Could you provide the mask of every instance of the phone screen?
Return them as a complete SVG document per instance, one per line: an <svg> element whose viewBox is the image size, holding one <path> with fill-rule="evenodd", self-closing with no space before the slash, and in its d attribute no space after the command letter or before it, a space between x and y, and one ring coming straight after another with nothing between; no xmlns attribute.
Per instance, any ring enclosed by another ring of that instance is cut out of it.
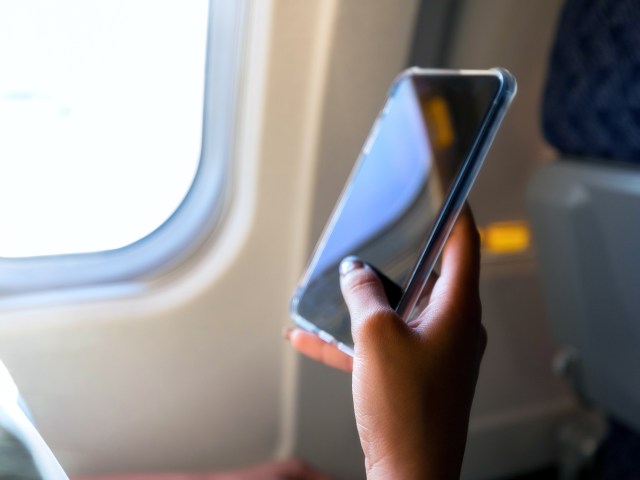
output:
<svg viewBox="0 0 640 480"><path fill-rule="evenodd" d="M346 346L352 345L349 315L340 291L338 265L345 256L355 255L378 269L404 289L415 264L419 258L449 191L474 144L488 112L501 88L500 76L488 73L484 75L412 75L401 77L394 86L384 108L373 127L345 191L316 251L301 287L297 292L292 303L294 318L305 327L324 332Z"/></svg>

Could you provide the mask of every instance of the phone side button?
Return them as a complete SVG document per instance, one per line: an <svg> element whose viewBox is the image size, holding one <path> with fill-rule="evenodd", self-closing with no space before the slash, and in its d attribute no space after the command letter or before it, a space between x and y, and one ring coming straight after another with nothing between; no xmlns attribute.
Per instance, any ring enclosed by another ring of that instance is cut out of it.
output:
<svg viewBox="0 0 640 480"><path fill-rule="evenodd" d="M320 329L317 333L320 338L324 341L330 344L335 344L335 338L333 337L329 334L321 330Z"/></svg>

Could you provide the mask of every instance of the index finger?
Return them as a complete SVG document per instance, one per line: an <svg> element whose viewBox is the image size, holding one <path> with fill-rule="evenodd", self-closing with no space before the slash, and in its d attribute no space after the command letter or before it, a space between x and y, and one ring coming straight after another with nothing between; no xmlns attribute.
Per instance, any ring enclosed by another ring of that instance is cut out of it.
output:
<svg viewBox="0 0 640 480"><path fill-rule="evenodd" d="M292 346L299 352L312 359L331 367L347 372L351 372L353 368L353 358L340 350L334 345L327 343L314 334L297 328L287 331L286 336L289 340Z"/></svg>
<svg viewBox="0 0 640 480"><path fill-rule="evenodd" d="M480 237L469 207L465 205L458 218L446 243L443 251L440 277L437 281L431 297L435 299L445 308L460 308L460 306L467 306L474 307L479 304L480 245Z"/></svg>

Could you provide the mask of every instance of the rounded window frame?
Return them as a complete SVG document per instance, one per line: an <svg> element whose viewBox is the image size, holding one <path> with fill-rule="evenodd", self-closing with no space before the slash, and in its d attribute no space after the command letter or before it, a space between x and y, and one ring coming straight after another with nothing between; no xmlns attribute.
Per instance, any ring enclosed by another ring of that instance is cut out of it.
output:
<svg viewBox="0 0 640 480"><path fill-rule="evenodd" d="M142 279L165 272L176 266L204 242L220 224L228 207L231 193L231 175L244 45L248 34L247 21L250 0L238 0L231 2L223 0L210 0L208 17L201 146L199 162L192 185L180 205L166 221L148 235L124 247L106 251L24 258L0 257L0 289L5 295L106 285Z"/></svg>

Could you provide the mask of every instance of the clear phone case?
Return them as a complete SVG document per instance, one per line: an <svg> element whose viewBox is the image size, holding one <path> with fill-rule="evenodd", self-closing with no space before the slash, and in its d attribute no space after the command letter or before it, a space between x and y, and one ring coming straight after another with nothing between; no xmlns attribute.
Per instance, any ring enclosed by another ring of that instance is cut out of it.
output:
<svg viewBox="0 0 640 480"><path fill-rule="evenodd" d="M404 273L394 275L394 264L387 266L387 275L399 283L403 292L395 311L406 321L411 318L448 236L475 180L506 111L516 92L515 78L505 69L474 70L425 69L413 67L402 72L392 84L385 105L376 119L344 189L315 249L310 262L291 300L290 313L297 324L353 356L353 347L347 313L339 291L337 266L342 256L364 253L365 260L382 270L385 257L379 254L380 248L372 246L375 240L382 245L401 241L404 237L393 232L405 232L396 219L375 230L372 226L383 217L388 206L402 196L411 198L406 192L396 195L389 188L389 198L380 200L370 192L383 192L395 180L398 185L416 183L415 191L426 190L440 169L432 166L426 172L421 186L408 167L406 177L399 177L401 158L390 161L388 157L408 158L417 154L408 147L424 142L419 136L420 130L404 120L423 115L426 147L422 148L432 165L439 165L438 142L447 136L447 109L457 114L460 122L465 123L466 101L471 98L470 87L483 92L475 83L491 84L491 98L476 113L478 120L464 137L456 130L453 135L463 146L454 166L456 170L441 197L428 229L421 233L420 246L414 256L396 256L395 264L404 264ZM360 202L373 210L366 223L352 212L355 195L365 198ZM372 162L387 163L386 170L375 178L367 169ZM414 99L417 106L402 109L401 105L410 97ZM362 229L371 231L362 239L354 239ZM418 208L413 218L421 219ZM414 163L410 167L416 169L422 164ZM438 94L439 88L448 95ZM349 241L355 246L349 251ZM415 98L408 90L411 85ZM466 138L465 143L458 138Z"/></svg>

